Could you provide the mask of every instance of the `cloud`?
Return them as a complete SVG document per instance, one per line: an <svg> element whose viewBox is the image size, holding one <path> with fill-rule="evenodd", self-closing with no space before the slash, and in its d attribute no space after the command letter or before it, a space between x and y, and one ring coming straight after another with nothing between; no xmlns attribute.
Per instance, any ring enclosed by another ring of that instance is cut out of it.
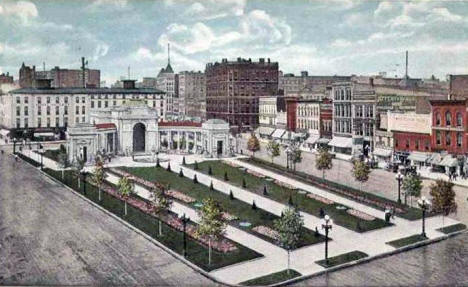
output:
<svg viewBox="0 0 468 287"><path fill-rule="evenodd" d="M20 20L23 25L28 25L32 19L38 17L38 11L34 3L27 1L20 1L16 2L7 2L0 6L0 14L6 16L6 17L10 16L15 17Z"/></svg>
<svg viewBox="0 0 468 287"><path fill-rule="evenodd" d="M122 10L128 7L128 1L126 0L94 0L87 8L88 11L95 12L99 10L99 9L108 8L114 8L120 10Z"/></svg>
<svg viewBox="0 0 468 287"><path fill-rule="evenodd" d="M197 2L193 3L185 10L184 14L188 16L192 17L197 20L207 20L227 17L230 16L243 16L246 4L246 0L205 0L202 2Z"/></svg>
<svg viewBox="0 0 468 287"><path fill-rule="evenodd" d="M352 45L353 44L349 41L344 39L337 39L331 43L330 46L332 47L339 48L348 47Z"/></svg>
<svg viewBox="0 0 468 287"><path fill-rule="evenodd" d="M374 12L374 15L377 16L381 15L393 10L395 7L394 3L393 3L389 1L382 1L384 2L380 2L377 8Z"/></svg>
<svg viewBox="0 0 468 287"><path fill-rule="evenodd" d="M435 21L448 22L459 22L463 21L463 17L457 14L451 13L447 8L443 7L438 7L440 8L433 8L431 12L432 12L428 17Z"/></svg>

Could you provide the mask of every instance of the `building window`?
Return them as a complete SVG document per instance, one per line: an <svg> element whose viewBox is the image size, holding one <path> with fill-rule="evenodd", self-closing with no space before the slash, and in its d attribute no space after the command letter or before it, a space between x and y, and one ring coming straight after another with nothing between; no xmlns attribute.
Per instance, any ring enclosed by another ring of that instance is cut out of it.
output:
<svg viewBox="0 0 468 287"><path fill-rule="evenodd" d="M85 97L82 97L82 102L84 105L85 101Z"/></svg>
<svg viewBox="0 0 468 287"><path fill-rule="evenodd" d="M78 105L79 102L79 97L76 97L75 100Z"/></svg>
<svg viewBox="0 0 468 287"><path fill-rule="evenodd" d="M82 117L82 122L83 124L86 120L85 119L85 117Z"/></svg>
<svg viewBox="0 0 468 287"><path fill-rule="evenodd" d="M40 117L41 113L41 107L38 107L37 111L37 115L39 115Z"/></svg>
<svg viewBox="0 0 468 287"><path fill-rule="evenodd" d="M75 122L78 123L79 123L79 117L76 117Z"/></svg>
<svg viewBox="0 0 468 287"><path fill-rule="evenodd" d="M68 125L68 117L64 117L64 126L67 127Z"/></svg>
<svg viewBox="0 0 468 287"><path fill-rule="evenodd" d="M82 106L82 114L85 114L85 106Z"/></svg>
<svg viewBox="0 0 468 287"><path fill-rule="evenodd" d="M41 97L38 97L37 100L38 105L42 104L41 103Z"/></svg>
<svg viewBox="0 0 468 287"><path fill-rule="evenodd" d="M24 118L24 128L28 128L28 118Z"/></svg>
<svg viewBox="0 0 468 287"><path fill-rule="evenodd" d="M38 127L42 127L42 123L41 118L38 118Z"/></svg>
<svg viewBox="0 0 468 287"><path fill-rule="evenodd" d="M69 107L67 105L64 110L64 114L67 115L68 115L68 111Z"/></svg>
<svg viewBox="0 0 468 287"><path fill-rule="evenodd" d="M28 116L28 108L26 105L24 108L24 116Z"/></svg>
<svg viewBox="0 0 468 287"><path fill-rule="evenodd" d="M16 103L19 104L21 103L20 97L16 97Z"/></svg>
<svg viewBox="0 0 468 287"><path fill-rule="evenodd" d="M58 95L55 99L56 104L59 104L60 100L59 102L59 98Z"/></svg>
<svg viewBox="0 0 468 287"><path fill-rule="evenodd" d="M18 105L16 108L16 115L19 116L20 116L20 108Z"/></svg>
<svg viewBox="0 0 468 287"><path fill-rule="evenodd" d="M436 131L436 144L439 145L441 144L441 135L440 131Z"/></svg>
<svg viewBox="0 0 468 287"><path fill-rule="evenodd" d="M56 106L55 109L55 114L58 115L59 115L59 106Z"/></svg>
<svg viewBox="0 0 468 287"><path fill-rule="evenodd" d="M445 135L446 142L446 146L450 146L451 144L451 136L450 132L447 131Z"/></svg>
<svg viewBox="0 0 468 287"><path fill-rule="evenodd" d="M98 108L101 108L101 101L98 101Z"/></svg>
<svg viewBox="0 0 468 287"><path fill-rule="evenodd" d="M462 145L463 134L460 132L458 132L457 135L457 146L459 147L463 146Z"/></svg>
<svg viewBox="0 0 468 287"><path fill-rule="evenodd" d="M24 103L27 104L28 104L28 97L25 97L24 99Z"/></svg>
<svg viewBox="0 0 468 287"><path fill-rule="evenodd" d="M463 120L462 115L461 113L457 113L457 126L460 126L458 127L462 126L462 124Z"/></svg>
<svg viewBox="0 0 468 287"><path fill-rule="evenodd" d="M79 114L79 106L76 106L75 113L78 114Z"/></svg>
<svg viewBox="0 0 468 287"><path fill-rule="evenodd" d="M446 112L445 116L446 122L446 126L450 126L451 124L451 114L450 112Z"/></svg>
<svg viewBox="0 0 468 287"><path fill-rule="evenodd" d="M65 97L64 100L65 104L68 104L68 97Z"/></svg>
<svg viewBox="0 0 468 287"><path fill-rule="evenodd" d="M415 142L415 149L418 150L419 150L419 140L418 138Z"/></svg>
<svg viewBox="0 0 468 287"><path fill-rule="evenodd" d="M55 120L55 126L58 127L59 127L59 117L56 117Z"/></svg>
<svg viewBox="0 0 468 287"><path fill-rule="evenodd" d="M50 97L47 97L47 101L46 99L47 104L50 104Z"/></svg>
<svg viewBox="0 0 468 287"><path fill-rule="evenodd" d="M105 108L109 107L108 106L108 101L107 100L103 103L105 104Z"/></svg>
<svg viewBox="0 0 468 287"><path fill-rule="evenodd" d="M91 101L91 108L94 108L95 104L95 102L93 101Z"/></svg>
<svg viewBox="0 0 468 287"><path fill-rule="evenodd" d="M440 113L437 112L436 115L436 125L439 126L440 126L441 120Z"/></svg>
<svg viewBox="0 0 468 287"><path fill-rule="evenodd" d="M20 118L17 118L16 121L16 128L20 128Z"/></svg>
<svg viewBox="0 0 468 287"><path fill-rule="evenodd" d="M116 100L113 100L113 106L116 106L117 103Z"/></svg>
<svg viewBox="0 0 468 287"><path fill-rule="evenodd" d="M50 118L47 118L47 127L50 128L51 123L50 122Z"/></svg>

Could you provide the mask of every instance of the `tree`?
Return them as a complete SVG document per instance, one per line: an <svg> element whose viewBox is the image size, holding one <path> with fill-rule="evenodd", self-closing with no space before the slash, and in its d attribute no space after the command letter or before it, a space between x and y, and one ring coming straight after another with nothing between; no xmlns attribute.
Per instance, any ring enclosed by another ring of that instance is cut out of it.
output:
<svg viewBox="0 0 468 287"><path fill-rule="evenodd" d="M268 154L269 154L272 163L274 162L274 158L279 156L280 154L280 144L273 140L271 140L272 141L269 141L267 146L266 148Z"/></svg>
<svg viewBox="0 0 468 287"><path fill-rule="evenodd" d="M181 168L180 167L179 176L180 177L184 177L183 169Z"/></svg>
<svg viewBox="0 0 468 287"><path fill-rule="evenodd" d="M97 160L95 164L94 171L92 174L91 178L91 182L98 188L99 197L98 197L100 202L101 200L101 188L104 181L106 177L106 174L104 170L104 166L102 162L99 160Z"/></svg>
<svg viewBox="0 0 468 287"><path fill-rule="evenodd" d="M417 174L413 174L409 173L403 180L402 187L405 192L405 197L409 195L410 197L410 204L412 207L412 198L415 197L420 197L421 195L422 185L422 181L419 175Z"/></svg>
<svg viewBox="0 0 468 287"><path fill-rule="evenodd" d="M195 161L194 168L196 170L198 170L199 169L198 162L199 161Z"/></svg>
<svg viewBox="0 0 468 287"><path fill-rule="evenodd" d="M362 183L366 182L369 178L369 175L371 171L368 165L364 162L359 160L355 160L353 163L353 168L352 173L356 180L360 182L360 189L362 192Z"/></svg>
<svg viewBox="0 0 468 287"><path fill-rule="evenodd" d="M325 170L329 170L333 167L332 156L328 151L328 149L324 148L320 148L319 151L318 155L315 162L317 170L321 170L322 172L322 178L325 179Z"/></svg>
<svg viewBox="0 0 468 287"><path fill-rule="evenodd" d="M211 164L208 169L208 175L212 175L212 169Z"/></svg>
<svg viewBox="0 0 468 287"><path fill-rule="evenodd" d="M242 178L242 188L246 188L247 187L246 183L245 178Z"/></svg>
<svg viewBox="0 0 468 287"><path fill-rule="evenodd" d="M197 174L194 174L193 182L196 184L198 183Z"/></svg>
<svg viewBox="0 0 468 287"><path fill-rule="evenodd" d="M296 164L301 162L302 160L302 152L298 143L294 142L290 144L289 149L289 155L288 159L292 162L294 172L296 169Z"/></svg>
<svg viewBox="0 0 468 287"><path fill-rule="evenodd" d="M247 143L247 146L248 150L252 152L252 157L254 157L255 152L260 150L260 144L258 139L254 133L252 133Z"/></svg>
<svg viewBox="0 0 468 287"><path fill-rule="evenodd" d="M121 195L124 200L124 211L125 217L127 214L127 200L131 193L132 195L133 191L133 185L130 180L129 177L125 176L124 176L119 179L119 180L117 188L118 193Z"/></svg>
<svg viewBox="0 0 468 287"><path fill-rule="evenodd" d="M155 182L155 186L150 190L150 201L152 205L152 210L155 214L159 214L160 215L163 213L167 213L170 209L172 205L172 201L170 197L167 193L167 188L160 184L156 183ZM162 236L162 228L161 219L159 219L159 236Z"/></svg>
<svg viewBox="0 0 468 287"><path fill-rule="evenodd" d="M73 164L73 166L72 171L74 175L77 179L78 183L78 188L80 188L80 184L81 172L83 170L85 162L83 161L85 160L77 159L76 160ZM84 184L86 184L85 182Z"/></svg>
<svg viewBox="0 0 468 287"><path fill-rule="evenodd" d="M171 166L169 161L168 164L168 165L166 170L169 171L171 171Z"/></svg>
<svg viewBox="0 0 468 287"><path fill-rule="evenodd" d="M212 180L209 187L210 191L213 191L214 189L213 182Z"/></svg>
<svg viewBox="0 0 468 287"><path fill-rule="evenodd" d="M430 195L432 198L432 209L436 212L441 212L443 216L444 221L444 216L448 216L449 214L457 211L457 204L455 200L455 193L453 190L454 183L438 179L435 183L431 184L430 189Z"/></svg>
<svg viewBox="0 0 468 287"><path fill-rule="evenodd" d="M65 168L69 167L68 166L68 160L66 152L62 152L62 149L58 155L58 163L61 169L62 175L62 181L64 180L64 176Z"/></svg>
<svg viewBox="0 0 468 287"><path fill-rule="evenodd" d="M220 203L216 201L211 198L207 198L203 200L203 205L200 211L200 221L196 233L196 235L200 237L204 236L208 237L209 254L208 259L208 265L211 265L211 240L219 240L221 236L223 236L225 232L226 224L225 220L223 216L223 211Z"/></svg>
<svg viewBox="0 0 468 287"><path fill-rule="evenodd" d="M234 196L232 190L230 190L229 198L232 200L234 199Z"/></svg>
<svg viewBox="0 0 468 287"><path fill-rule="evenodd" d="M290 269L290 251L296 248L300 242L303 234L303 230L304 222L302 217L297 209L293 207L287 207L283 212L283 216L279 218L274 221L274 228L278 234L276 239L280 246L286 249L288 254L287 267L287 271L289 275Z"/></svg>
<svg viewBox="0 0 468 287"><path fill-rule="evenodd" d="M226 170L224 173L224 181L229 181L229 178Z"/></svg>

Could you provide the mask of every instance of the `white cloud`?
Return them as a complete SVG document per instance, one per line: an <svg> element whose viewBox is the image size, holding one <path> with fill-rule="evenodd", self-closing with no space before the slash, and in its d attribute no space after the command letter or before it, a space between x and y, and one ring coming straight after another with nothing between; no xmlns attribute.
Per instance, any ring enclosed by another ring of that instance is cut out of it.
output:
<svg viewBox="0 0 468 287"><path fill-rule="evenodd" d="M128 1L126 0L95 0L87 7L89 11L94 12L100 9L105 8L114 8L120 10L127 8Z"/></svg>
<svg viewBox="0 0 468 287"><path fill-rule="evenodd" d="M29 24L31 19L38 17L38 12L36 7L34 3L27 1L17 1L19 2L8 3L8 2L0 6L0 14L7 16L11 16L16 17L20 20L22 24L26 25Z"/></svg>
<svg viewBox="0 0 468 287"><path fill-rule="evenodd" d="M463 21L463 17L457 14L451 13L447 8L443 7L438 7L440 8L433 8L431 12L432 12L428 17L433 19L434 21L451 22L458 22Z"/></svg>
<svg viewBox="0 0 468 287"><path fill-rule="evenodd" d="M192 4L185 10L184 14L198 20L204 19L205 20L213 19L222 18L230 16L243 16L246 3L246 0L204 0L203 3L199 2L196 2Z"/></svg>
<svg viewBox="0 0 468 287"><path fill-rule="evenodd" d="M339 48L348 47L352 45L353 44L349 41L344 39L337 39L331 43L330 46L332 47Z"/></svg>
<svg viewBox="0 0 468 287"><path fill-rule="evenodd" d="M374 12L374 15L377 16L378 16L393 10L395 8L395 4L393 2L387 1L382 1L384 2L380 2L377 8Z"/></svg>
<svg viewBox="0 0 468 287"><path fill-rule="evenodd" d="M148 68L155 73L156 73L155 67L160 66L164 66L167 60L167 56L166 51L161 50L158 52L152 52L149 48L145 47L140 47L137 51L129 55L128 59L124 60L123 63L136 62L143 66ZM204 68L204 63L185 56L175 51L171 51L171 64L177 71L186 70L200 70Z"/></svg>

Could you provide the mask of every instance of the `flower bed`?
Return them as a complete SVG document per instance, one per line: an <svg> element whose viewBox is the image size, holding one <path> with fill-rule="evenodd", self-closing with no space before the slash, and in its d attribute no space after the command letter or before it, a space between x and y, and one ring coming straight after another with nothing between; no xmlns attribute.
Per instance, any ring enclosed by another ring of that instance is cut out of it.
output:
<svg viewBox="0 0 468 287"><path fill-rule="evenodd" d="M195 199L178 191L174 190L170 190L166 192L169 196L176 199L186 203L192 203L196 201Z"/></svg>
<svg viewBox="0 0 468 287"><path fill-rule="evenodd" d="M334 203L335 202L331 200L321 196L315 194L309 193L308 192L307 197L308 197L315 200L319 201L325 204L329 205Z"/></svg>
<svg viewBox="0 0 468 287"><path fill-rule="evenodd" d="M252 170L248 169L247 172L248 173L259 178L265 178L265 175L262 174Z"/></svg>
<svg viewBox="0 0 468 287"><path fill-rule="evenodd" d="M274 183L282 187L293 190L293 189L297 189L295 187L287 183L277 180L275 180Z"/></svg>
<svg viewBox="0 0 468 287"><path fill-rule="evenodd" d="M268 227L264 226L257 226L253 228L252 229L252 230L260 234L264 235L268 237L276 240L277 239L279 235L278 232Z"/></svg>
<svg viewBox="0 0 468 287"><path fill-rule="evenodd" d="M227 220L228 221L238 220L239 218L236 216L230 214L226 212L223 212L222 215L223 219Z"/></svg>
<svg viewBox="0 0 468 287"><path fill-rule="evenodd" d="M346 211L349 215L350 214L359 218L368 221L372 221L376 218L366 213L353 209L349 209Z"/></svg>
<svg viewBox="0 0 468 287"><path fill-rule="evenodd" d="M153 213L154 208L152 204L136 197L128 197L125 199L113 188L109 186L104 185L102 189L105 192L113 196L122 200L126 200L128 204L148 214ZM226 253L237 250L237 247L231 242L223 238L223 239L214 241L214 239L211 243L212 248L220 252ZM178 218L175 214L169 213L165 216L161 216L158 218L170 226L180 231L183 231L183 224L180 218ZM204 244L204 245L208 245L208 237L196 237L196 226L187 223L186 228L186 233L191 237Z"/></svg>
<svg viewBox="0 0 468 287"><path fill-rule="evenodd" d="M224 163L232 167L236 168L241 167L235 163L234 163L230 161L223 160L223 164Z"/></svg>

